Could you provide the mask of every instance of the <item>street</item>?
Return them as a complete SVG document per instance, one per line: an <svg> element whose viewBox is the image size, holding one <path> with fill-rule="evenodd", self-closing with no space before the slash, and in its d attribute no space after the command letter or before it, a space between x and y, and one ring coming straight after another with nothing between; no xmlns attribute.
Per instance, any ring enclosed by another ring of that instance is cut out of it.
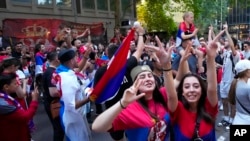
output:
<svg viewBox="0 0 250 141"><path fill-rule="evenodd" d="M34 118L34 122L36 126L36 130L35 133L32 134L32 139L35 141L53 141L53 132L51 124L47 116L42 103L40 100L38 110ZM217 141L229 141L229 131L226 131L226 129L222 127L218 127L216 126L216 131ZM113 141L108 133L100 133L92 132L93 141ZM221 117L222 111L219 111L219 114L217 119L216 124L217 125L218 122L221 121ZM92 112L93 117L94 116L94 112Z"/></svg>

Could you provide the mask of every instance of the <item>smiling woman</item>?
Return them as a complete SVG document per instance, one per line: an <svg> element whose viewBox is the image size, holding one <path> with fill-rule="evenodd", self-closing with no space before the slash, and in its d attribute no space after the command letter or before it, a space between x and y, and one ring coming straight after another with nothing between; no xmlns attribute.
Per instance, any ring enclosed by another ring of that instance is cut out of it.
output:
<svg viewBox="0 0 250 141"><path fill-rule="evenodd" d="M125 91L123 96L121 100L97 117L92 126L93 131L114 131L125 130L126 135L129 140L146 141L145 140L153 141L157 140L162 141L168 140L170 125L169 115L167 111L166 98L166 94L164 90L159 88L156 84L155 78L149 66L145 65L139 66L133 68L131 72L131 77L134 82L132 86Z"/></svg>
<svg viewBox="0 0 250 141"><path fill-rule="evenodd" d="M176 141L190 140L209 141L215 141L216 139L215 133L214 124L218 110L217 104L218 100L217 97L216 84L216 80L215 59L217 47L215 41L211 41L206 48L207 52L207 87L203 80L197 75L192 73L188 73L181 78L179 85L176 90L171 88L174 86L174 83L171 71L167 72L164 72L165 88L166 86L168 97L168 110L169 108L171 122L174 129L174 137ZM185 52L181 59L179 69L176 77L179 78L178 73L183 70L187 70L185 71L188 72L188 58L191 54L191 46L188 46L185 50ZM169 61L168 66L171 67L171 63ZM161 57L160 60L162 62L163 57Z"/></svg>

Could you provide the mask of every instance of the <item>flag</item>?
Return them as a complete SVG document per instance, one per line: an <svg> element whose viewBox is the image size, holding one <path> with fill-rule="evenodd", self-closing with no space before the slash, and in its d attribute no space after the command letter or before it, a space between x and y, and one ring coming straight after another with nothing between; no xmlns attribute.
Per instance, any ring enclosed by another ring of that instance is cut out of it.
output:
<svg viewBox="0 0 250 141"><path fill-rule="evenodd" d="M185 22L181 22L178 28L176 40L176 45L177 47L181 45L182 41L183 40L181 36L182 32L186 33L184 34L189 34L194 33L192 32L196 29L195 28L194 24L190 24L189 26L191 27L188 28Z"/></svg>
<svg viewBox="0 0 250 141"><path fill-rule="evenodd" d="M97 58L96 61L96 65L97 63L98 67L101 67L107 64L109 60L105 60L101 58Z"/></svg>
<svg viewBox="0 0 250 141"><path fill-rule="evenodd" d="M111 98L115 95L118 89L119 89L124 77L126 70L126 65L127 61L128 53L130 49L130 43L134 36L135 29L132 29L128 36L124 39L122 43L108 64L107 70L102 77L97 83L92 92L90 95L90 99L91 101L95 101L97 103L102 103Z"/></svg>
<svg viewBox="0 0 250 141"><path fill-rule="evenodd" d="M40 73L43 73L43 65L45 61L45 57L43 53L39 52L37 52L35 56L35 62L36 64L35 69L35 73L36 75Z"/></svg>

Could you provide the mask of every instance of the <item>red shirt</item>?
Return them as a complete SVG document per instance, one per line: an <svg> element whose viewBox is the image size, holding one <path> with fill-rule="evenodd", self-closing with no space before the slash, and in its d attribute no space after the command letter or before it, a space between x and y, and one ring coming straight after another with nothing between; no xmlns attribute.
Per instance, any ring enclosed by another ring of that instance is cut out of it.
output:
<svg viewBox="0 0 250 141"><path fill-rule="evenodd" d="M18 109L17 108L14 112L7 114L0 115L0 131L1 135L0 137L1 141L29 141L31 140L30 133L28 126L29 119L30 120L31 120L35 114L36 111L38 107L38 102L36 101L32 101L28 110Z"/></svg>

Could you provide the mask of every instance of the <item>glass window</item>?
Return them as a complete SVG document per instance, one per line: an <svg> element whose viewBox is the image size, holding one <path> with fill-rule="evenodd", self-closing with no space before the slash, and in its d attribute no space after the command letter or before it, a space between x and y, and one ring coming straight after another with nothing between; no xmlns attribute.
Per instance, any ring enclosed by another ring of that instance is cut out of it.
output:
<svg viewBox="0 0 250 141"><path fill-rule="evenodd" d="M98 10L108 10L108 4L107 0L97 0L97 6Z"/></svg>
<svg viewBox="0 0 250 141"><path fill-rule="evenodd" d="M27 3L31 3L32 0L11 0L14 2L20 2Z"/></svg>
<svg viewBox="0 0 250 141"><path fill-rule="evenodd" d="M6 8L6 0L0 0L0 8Z"/></svg>
<svg viewBox="0 0 250 141"><path fill-rule="evenodd" d="M62 7L70 7L68 8L72 7L72 0L56 0L56 5Z"/></svg>
<svg viewBox="0 0 250 141"><path fill-rule="evenodd" d="M95 1L93 0L82 0L82 4L83 8L88 9L95 9Z"/></svg>
<svg viewBox="0 0 250 141"><path fill-rule="evenodd" d="M121 3L122 7L122 11L126 12L127 15L127 13L130 14L131 12L132 6L133 6L129 0L122 0Z"/></svg>
<svg viewBox="0 0 250 141"><path fill-rule="evenodd" d="M52 0L38 0L38 5L52 5Z"/></svg>
<svg viewBox="0 0 250 141"><path fill-rule="evenodd" d="M76 0L76 5L77 13L80 14L81 12L81 7L80 0Z"/></svg>
<svg viewBox="0 0 250 141"><path fill-rule="evenodd" d="M110 0L110 9L111 11L115 11L115 0Z"/></svg>

